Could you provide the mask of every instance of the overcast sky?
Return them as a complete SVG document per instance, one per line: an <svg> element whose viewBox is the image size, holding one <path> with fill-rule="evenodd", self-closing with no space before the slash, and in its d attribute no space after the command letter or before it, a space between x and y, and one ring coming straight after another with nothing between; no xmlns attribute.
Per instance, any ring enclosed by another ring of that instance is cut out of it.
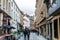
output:
<svg viewBox="0 0 60 40"><path fill-rule="evenodd" d="M35 10L35 8L36 0L15 0L20 9L21 10L31 15L33 15Z"/></svg>

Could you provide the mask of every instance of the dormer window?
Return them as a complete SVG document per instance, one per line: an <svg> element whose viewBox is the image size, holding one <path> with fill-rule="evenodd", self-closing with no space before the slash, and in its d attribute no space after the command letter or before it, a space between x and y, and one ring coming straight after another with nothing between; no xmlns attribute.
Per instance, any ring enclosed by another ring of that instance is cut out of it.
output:
<svg viewBox="0 0 60 40"><path fill-rule="evenodd" d="M41 12L41 17L43 17L43 12Z"/></svg>
<svg viewBox="0 0 60 40"><path fill-rule="evenodd" d="M56 0L50 0L51 5L55 4L56 2Z"/></svg>
<svg viewBox="0 0 60 40"><path fill-rule="evenodd" d="M51 0L51 2L52 4L56 3L56 0Z"/></svg>
<svg viewBox="0 0 60 40"><path fill-rule="evenodd" d="M47 6L47 9L49 9L50 5L50 0L44 0L44 2Z"/></svg>
<svg viewBox="0 0 60 40"><path fill-rule="evenodd" d="M40 13L43 15L43 12Z"/></svg>

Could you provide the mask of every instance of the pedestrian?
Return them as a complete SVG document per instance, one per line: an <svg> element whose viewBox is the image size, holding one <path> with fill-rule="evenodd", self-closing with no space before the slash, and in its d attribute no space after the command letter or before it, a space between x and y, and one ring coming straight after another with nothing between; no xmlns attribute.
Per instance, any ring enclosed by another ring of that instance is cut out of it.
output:
<svg viewBox="0 0 60 40"><path fill-rule="evenodd" d="M16 40L14 36L13 39L14 40Z"/></svg>
<svg viewBox="0 0 60 40"><path fill-rule="evenodd" d="M27 32L26 27L23 31L24 36L24 40L26 40Z"/></svg>
<svg viewBox="0 0 60 40"><path fill-rule="evenodd" d="M27 27L27 36L28 40L30 39L30 31Z"/></svg>
<svg viewBox="0 0 60 40"><path fill-rule="evenodd" d="M30 31L26 26L23 32L24 36L24 40L26 40L26 36L28 40L29 40L30 36Z"/></svg>

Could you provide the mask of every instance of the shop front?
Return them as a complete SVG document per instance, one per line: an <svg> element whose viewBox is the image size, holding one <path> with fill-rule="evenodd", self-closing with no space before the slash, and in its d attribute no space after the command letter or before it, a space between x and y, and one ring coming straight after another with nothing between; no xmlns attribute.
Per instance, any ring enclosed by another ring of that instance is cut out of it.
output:
<svg viewBox="0 0 60 40"><path fill-rule="evenodd" d="M52 25L52 40L60 40L60 14L58 15L53 17L52 22L53 22Z"/></svg>

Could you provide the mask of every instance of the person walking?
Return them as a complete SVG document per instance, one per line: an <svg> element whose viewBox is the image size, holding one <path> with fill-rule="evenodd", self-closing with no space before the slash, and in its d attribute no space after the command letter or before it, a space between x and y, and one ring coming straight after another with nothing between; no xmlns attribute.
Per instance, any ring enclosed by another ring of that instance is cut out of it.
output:
<svg viewBox="0 0 60 40"><path fill-rule="evenodd" d="M24 36L24 40L26 40L27 32L26 27L23 31Z"/></svg>
<svg viewBox="0 0 60 40"><path fill-rule="evenodd" d="M28 40L30 39L30 31L31 30L27 29L27 36Z"/></svg>
<svg viewBox="0 0 60 40"><path fill-rule="evenodd" d="M26 26L23 32L24 36L24 40L26 40L26 36L27 38L27 40L29 40L30 36L30 31Z"/></svg>

